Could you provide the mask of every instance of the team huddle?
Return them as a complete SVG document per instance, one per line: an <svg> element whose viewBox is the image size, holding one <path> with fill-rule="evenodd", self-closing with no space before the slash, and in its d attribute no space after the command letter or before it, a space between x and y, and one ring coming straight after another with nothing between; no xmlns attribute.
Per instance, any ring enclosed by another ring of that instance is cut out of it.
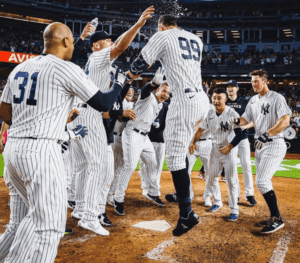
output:
<svg viewBox="0 0 300 263"><path fill-rule="evenodd" d="M240 188L237 171L237 159L239 154L243 170L246 196L250 206L256 205L250 161L250 147L247 130L253 126L255 130L256 165L257 169L256 186L265 199L271 214L270 218L260 223L263 227L261 233L273 233L284 226L278 207L271 180L287 151L282 132L288 126L291 112L282 95L267 89L267 73L263 70L255 70L250 73L254 90L257 94L247 102L237 96L238 83L234 80L228 82L227 91L215 88L210 102L202 86L201 69L201 59L203 44L199 37L178 27L173 15L162 15L158 21L158 32L153 35L126 72L114 67L113 63L127 48L141 28L154 13L152 6L144 11L137 23L119 37L98 31L90 23L87 27L91 34L90 41L92 52L83 70L72 62L78 50L71 31L65 24L51 23L44 31L44 50L42 54L19 65L10 74L0 102L0 117L4 122L1 131L1 135L8 129L8 140L4 149L5 168L4 179L10 191L10 221L5 232L0 237L0 262L54 262L60 240L64 236L67 218L67 206L73 208L72 217L78 219L78 226L100 235L109 235L109 231L104 228L112 225L105 211L107 204L112 205L117 215L124 215L126 206L125 191L138 162L140 162L140 175L144 196L156 205L166 206L160 198L160 177L165 157L174 182L175 193L166 195L166 200L179 204L179 217L177 226L173 229L173 235L179 236L187 232L199 223L199 217L192 209L193 192L190 178L192 166L199 156L204 164L206 186L203 198L210 211L215 212L223 207L218 178L224 166L229 195L229 221L238 221ZM132 88L132 83L158 60L161 65L151 81L138 90Z"/></svg>

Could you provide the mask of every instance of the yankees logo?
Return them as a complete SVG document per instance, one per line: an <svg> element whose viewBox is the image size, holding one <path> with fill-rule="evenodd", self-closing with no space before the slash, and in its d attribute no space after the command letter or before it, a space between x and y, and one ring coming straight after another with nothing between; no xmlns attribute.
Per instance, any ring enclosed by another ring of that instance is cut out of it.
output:
<svg viewBox="0 0 300 263"><path fill-rule="evenodd" d="M120 104L116 102L115 102L113 106L113 110L119 110L120 108Z"/></svg>
<svg viewBox="0 0 300 263"><path fill-rule="evenodd" d="M223 122L220 123L221 127L221 131L224 131L225 132L229 130L227 121L224 125Z"/></svg>
<svg viewBox="0 0 300 263"><path fill-rule="evenodd" d="M261 110L261 114L262 113L265 115L269 113L270 104L269 103L265 106L263 103Z"/></svg>

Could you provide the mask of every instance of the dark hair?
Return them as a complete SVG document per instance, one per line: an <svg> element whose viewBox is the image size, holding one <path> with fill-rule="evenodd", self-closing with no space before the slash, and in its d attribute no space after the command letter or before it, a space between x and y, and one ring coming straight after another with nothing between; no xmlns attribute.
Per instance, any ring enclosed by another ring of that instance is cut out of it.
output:
<svg viewBox="0 0 300 263"><path fill-rule="evenodd" d="M167 14L165 15L160 16L158 20L158 24L161 24L165 26L177 26L176 18L173 15Z"/></svg>
<svg viewBox="0 0 300 263"><path fill-rule="evenodd" d="M224 93L226 96L227 98L227 92L222 88L215 88L213 91L213 93L220 94Z"/></svg>
<svg viewBox="0 0 300 263"><path fill-rule="evenodd" d="M255 70L251 72L250 71L250 76L259 76L260 78L264 78L267 82L268 78L268 76L267 72L263 69L258 69L260 70Z"/></svg>

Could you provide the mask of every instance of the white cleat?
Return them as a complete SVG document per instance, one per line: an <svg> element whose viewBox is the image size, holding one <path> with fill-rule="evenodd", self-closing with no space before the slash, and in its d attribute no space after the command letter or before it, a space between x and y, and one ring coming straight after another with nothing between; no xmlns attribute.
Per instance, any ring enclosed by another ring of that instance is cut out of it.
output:
<svg viewBox="0 0 300 263"><path fill-rule="evenodd" d="M80 219L79 220L83 218L84 214L84 212L82 211L75 211L75 210L71 213L71 217L76 219Z"/></svg>
<svg viewBox="0 0 300 263"><path fill-rule="evenodd" d="M83 228L87 230L93 231L95 233L99 235L106 236L110 235L109 234L109 231L108 231L102 227L98 220L96 221L89 221L81 220L78 222L78 226Z"/></svg>

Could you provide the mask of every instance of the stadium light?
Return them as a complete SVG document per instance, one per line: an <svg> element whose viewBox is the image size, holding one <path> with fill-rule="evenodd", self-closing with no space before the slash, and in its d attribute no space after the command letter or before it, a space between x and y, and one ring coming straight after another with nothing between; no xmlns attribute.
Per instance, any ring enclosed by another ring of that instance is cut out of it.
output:
<svg viewBox="0 0 300 263"><path fill-rule="evenodd" d="M233 38L240 38L240 36L233 36Z"/></svg>
<svg viewBox="0 0 300 263"><path fill-rule="evenodd" d="M215 33L220 33L222 31L212 31Z"/></svg>
<svg viewBox="0 0 300 263"><path fill-rule="evenodd" d="M240 35L240 33L233 33L233 35Z"/></svg>
<svg viewBox="0 0 300 263"><path fill-rule="evenodd" d="M231 31L232 33L236 33L240 31Z"/></svg>
<svg viewBox="0 0 300 263"><path fill-rule="evenodd" d="M224 38L224 36L217 36L217 38Z"/></svg>
<svg viewBox="0 0 300 263"><path fill-rule="evenodd" d="M223 35L223 33L218 33L215 35Z"/></svg>
<svg viewBox="0 0 300 263"><path fill-rule="evenodd" d="M291 29L285 29L282 31L291 31Z"/></svg>

